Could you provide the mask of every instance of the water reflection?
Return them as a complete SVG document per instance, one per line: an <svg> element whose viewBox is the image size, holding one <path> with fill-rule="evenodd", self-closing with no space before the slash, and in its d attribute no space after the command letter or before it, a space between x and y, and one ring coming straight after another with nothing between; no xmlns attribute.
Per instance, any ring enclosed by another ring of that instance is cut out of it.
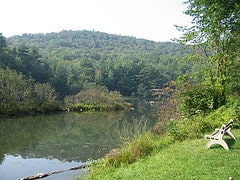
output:
<svg viewBox="0 0 240 180"><path fill-rule="evenodd" d="M76 163L85 162L92 159L97 159L102 157L112 149L118 147L122 142L122 140L136 133L141 133L143 130L148 129L154 124L158 117L156 109L152 107L150 109L147 104L143 104L139 105L137 100L134 104L135 110L133 111L124 112L80 113L65 113L50 115L42 115L31 117L4 119L0 119L0 179L3 179L3 174L16 180L16 176L10 176L13 169L17 169L21 165L22 161L29 162L38 162L39 166L38 172L49 172L49 166L40 164L39 160L49 164L54 161L55 169L61 169L61 164L71 163L71 167ZM24 168L23 165L22 171L28 170L28 175L34 175L34 171L30 168ZM6 164L15 160L15 165L13 162L10 167L6 167ZM20 177L24 177L22 173Z"/></svg>
<svg viewBox="0 0 240 180"><path fill-rule="evenodd" d="M81 162L86 162L89 158L96 159L104 155L108 151L121 143L121 139L119 137L119 127L117 122L122 118L123 113L114 114L108 113L83 113L79 114L75 113L64 114L32 117L14 119L2 120L0 122L0 143L1 149L0 151L1 163L4 158L4 154L18 154L25 158L40 158L45 157L49 159L55 158L64 161L71 161L73 160Z"/></svg>

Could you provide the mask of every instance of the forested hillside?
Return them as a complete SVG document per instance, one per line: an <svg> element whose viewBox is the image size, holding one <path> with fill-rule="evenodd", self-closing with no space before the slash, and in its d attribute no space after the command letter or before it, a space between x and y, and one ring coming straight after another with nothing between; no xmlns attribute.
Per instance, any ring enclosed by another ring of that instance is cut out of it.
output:
<svg viewBox="0 0 240 180"><path fill-rule="evenodd" d="M46 63L42 62L39 58L40 56L37 49L33 47L28 47L23 45L16 48L15 47L11 48L6 44L6 39L0 32L0 115L9 115L32 114L42 112L40 113L59 110L60 106L59 102L57 100L57 94L50 84L50 80L48 75L51 74L50 69L48 69Z"/></svg>
<svg viewBox="0 0 240 180"><path fill-rule="evenodd" d="M18 36L7 38L7 45L13 48L16 47L14 51L31 52L35 52L35 55L39 55L24 69L19 70L25 74L31 74L37 81L44 82L49 82L56 90L61 98L67 95L78 93L81 89L86 89L96 84L105 86L112 91L118 91L125 96L131 96L148 97L150 94L150 89L161 88L164 84L170 80L175 80L177 76L191 69L191 65L177 59L188 52L186 49L177 43L167 42L157 42L125 36L114 35L100 32L90 31L62 31L58 33L36 34L25 34Z"/></svg>

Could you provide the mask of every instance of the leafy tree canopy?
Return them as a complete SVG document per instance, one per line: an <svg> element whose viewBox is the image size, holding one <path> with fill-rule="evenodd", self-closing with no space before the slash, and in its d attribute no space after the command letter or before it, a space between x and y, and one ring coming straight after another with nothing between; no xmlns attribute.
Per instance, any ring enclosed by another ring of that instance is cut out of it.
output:
<svg viewBox="0 0 240 180"><path fill-rule="evenodd" d="M150 89L161 88L163 84L170 80L175 79L180 74L191 68L191 64L184 64L176 60L181 56L189 52L189 50L183 48L180 44L169 42L156 42L132 37L115 35L93 31L62 31L58 33L36 34L24 34L21 36L15 36L7 39L8 44L12 46L21 46L22 42L29 46L34 46L38 48L41 56L39 60L48 64L53 76L51 82L62 97L72 94L75 94L81 90L86 88L91 84L105 85L110 91L118 91L125 96L137 96L146 97L150 95Z"/></svg>
<svg viewBox="0 0 240 180"><path fill-rule="evenodd" d="M234 92L240 94L239 87L236 80L240 78L237 67L240 65L239 57L240 43L240 4L238 0L232 0L228 1L224 0L189 0L184 3L188 5L188 8L185 13L193 17L193 26L189 28L183 27L177 27L185 33L180 40L181 43L190 45L195 48L195 53L189 57L194 63L198 63L201 67L201 71L204 74L200 82L202 88L208 91L198 91L195 85L184 95L188 94L185 98L185 107L189 107L187 109L194 107L194 112L199 109L205 111L209 108L217 108L225 104L228 96L234 93ZM200 101L207 98L214 105L208 106L205 101Z"/></svg>

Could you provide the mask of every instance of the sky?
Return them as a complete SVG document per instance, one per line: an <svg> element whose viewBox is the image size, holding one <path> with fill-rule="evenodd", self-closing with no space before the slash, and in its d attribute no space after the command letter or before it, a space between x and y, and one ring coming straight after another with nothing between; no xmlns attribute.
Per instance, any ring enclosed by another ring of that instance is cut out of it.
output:
<svg viewBox="0 0 240 180"><path fill-rule="evenodd" d="M15 35L21 35L24 33L40 33L59 32L63 30L93 30L112 34L123 35L152 40L158 42L171 41L171 39L180 37L181 34L176 29L174 25L190 26L191 18L182 12L188 8L182 3L186 0L0 0L1 11L0 12L0 32L3 36L7 37Z"/></svg>

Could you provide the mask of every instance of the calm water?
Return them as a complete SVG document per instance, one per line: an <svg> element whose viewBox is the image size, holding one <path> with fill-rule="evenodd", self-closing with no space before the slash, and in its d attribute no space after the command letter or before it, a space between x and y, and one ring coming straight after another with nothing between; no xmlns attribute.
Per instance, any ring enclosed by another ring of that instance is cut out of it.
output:
<svg viewBox="0 0 240 180"><path fill-rule="evenodd" d="M157 105L152 106L143 101L133 101L134 107L134 111L120 112L89 113L85 112L81 113L63 113L51 115L42 115L31 117L4 119L0 119L0 180L12 180L40 173L46 173L57 170L65 170L102 157L113 148L119 147L124 139L132 136L137 133L141 133L145 130L149 130L158 119ZM85 173L83 170L69 171L44 178L48 180L63 179L61 180L71 179L77 175L81 176Z"/></svg>

